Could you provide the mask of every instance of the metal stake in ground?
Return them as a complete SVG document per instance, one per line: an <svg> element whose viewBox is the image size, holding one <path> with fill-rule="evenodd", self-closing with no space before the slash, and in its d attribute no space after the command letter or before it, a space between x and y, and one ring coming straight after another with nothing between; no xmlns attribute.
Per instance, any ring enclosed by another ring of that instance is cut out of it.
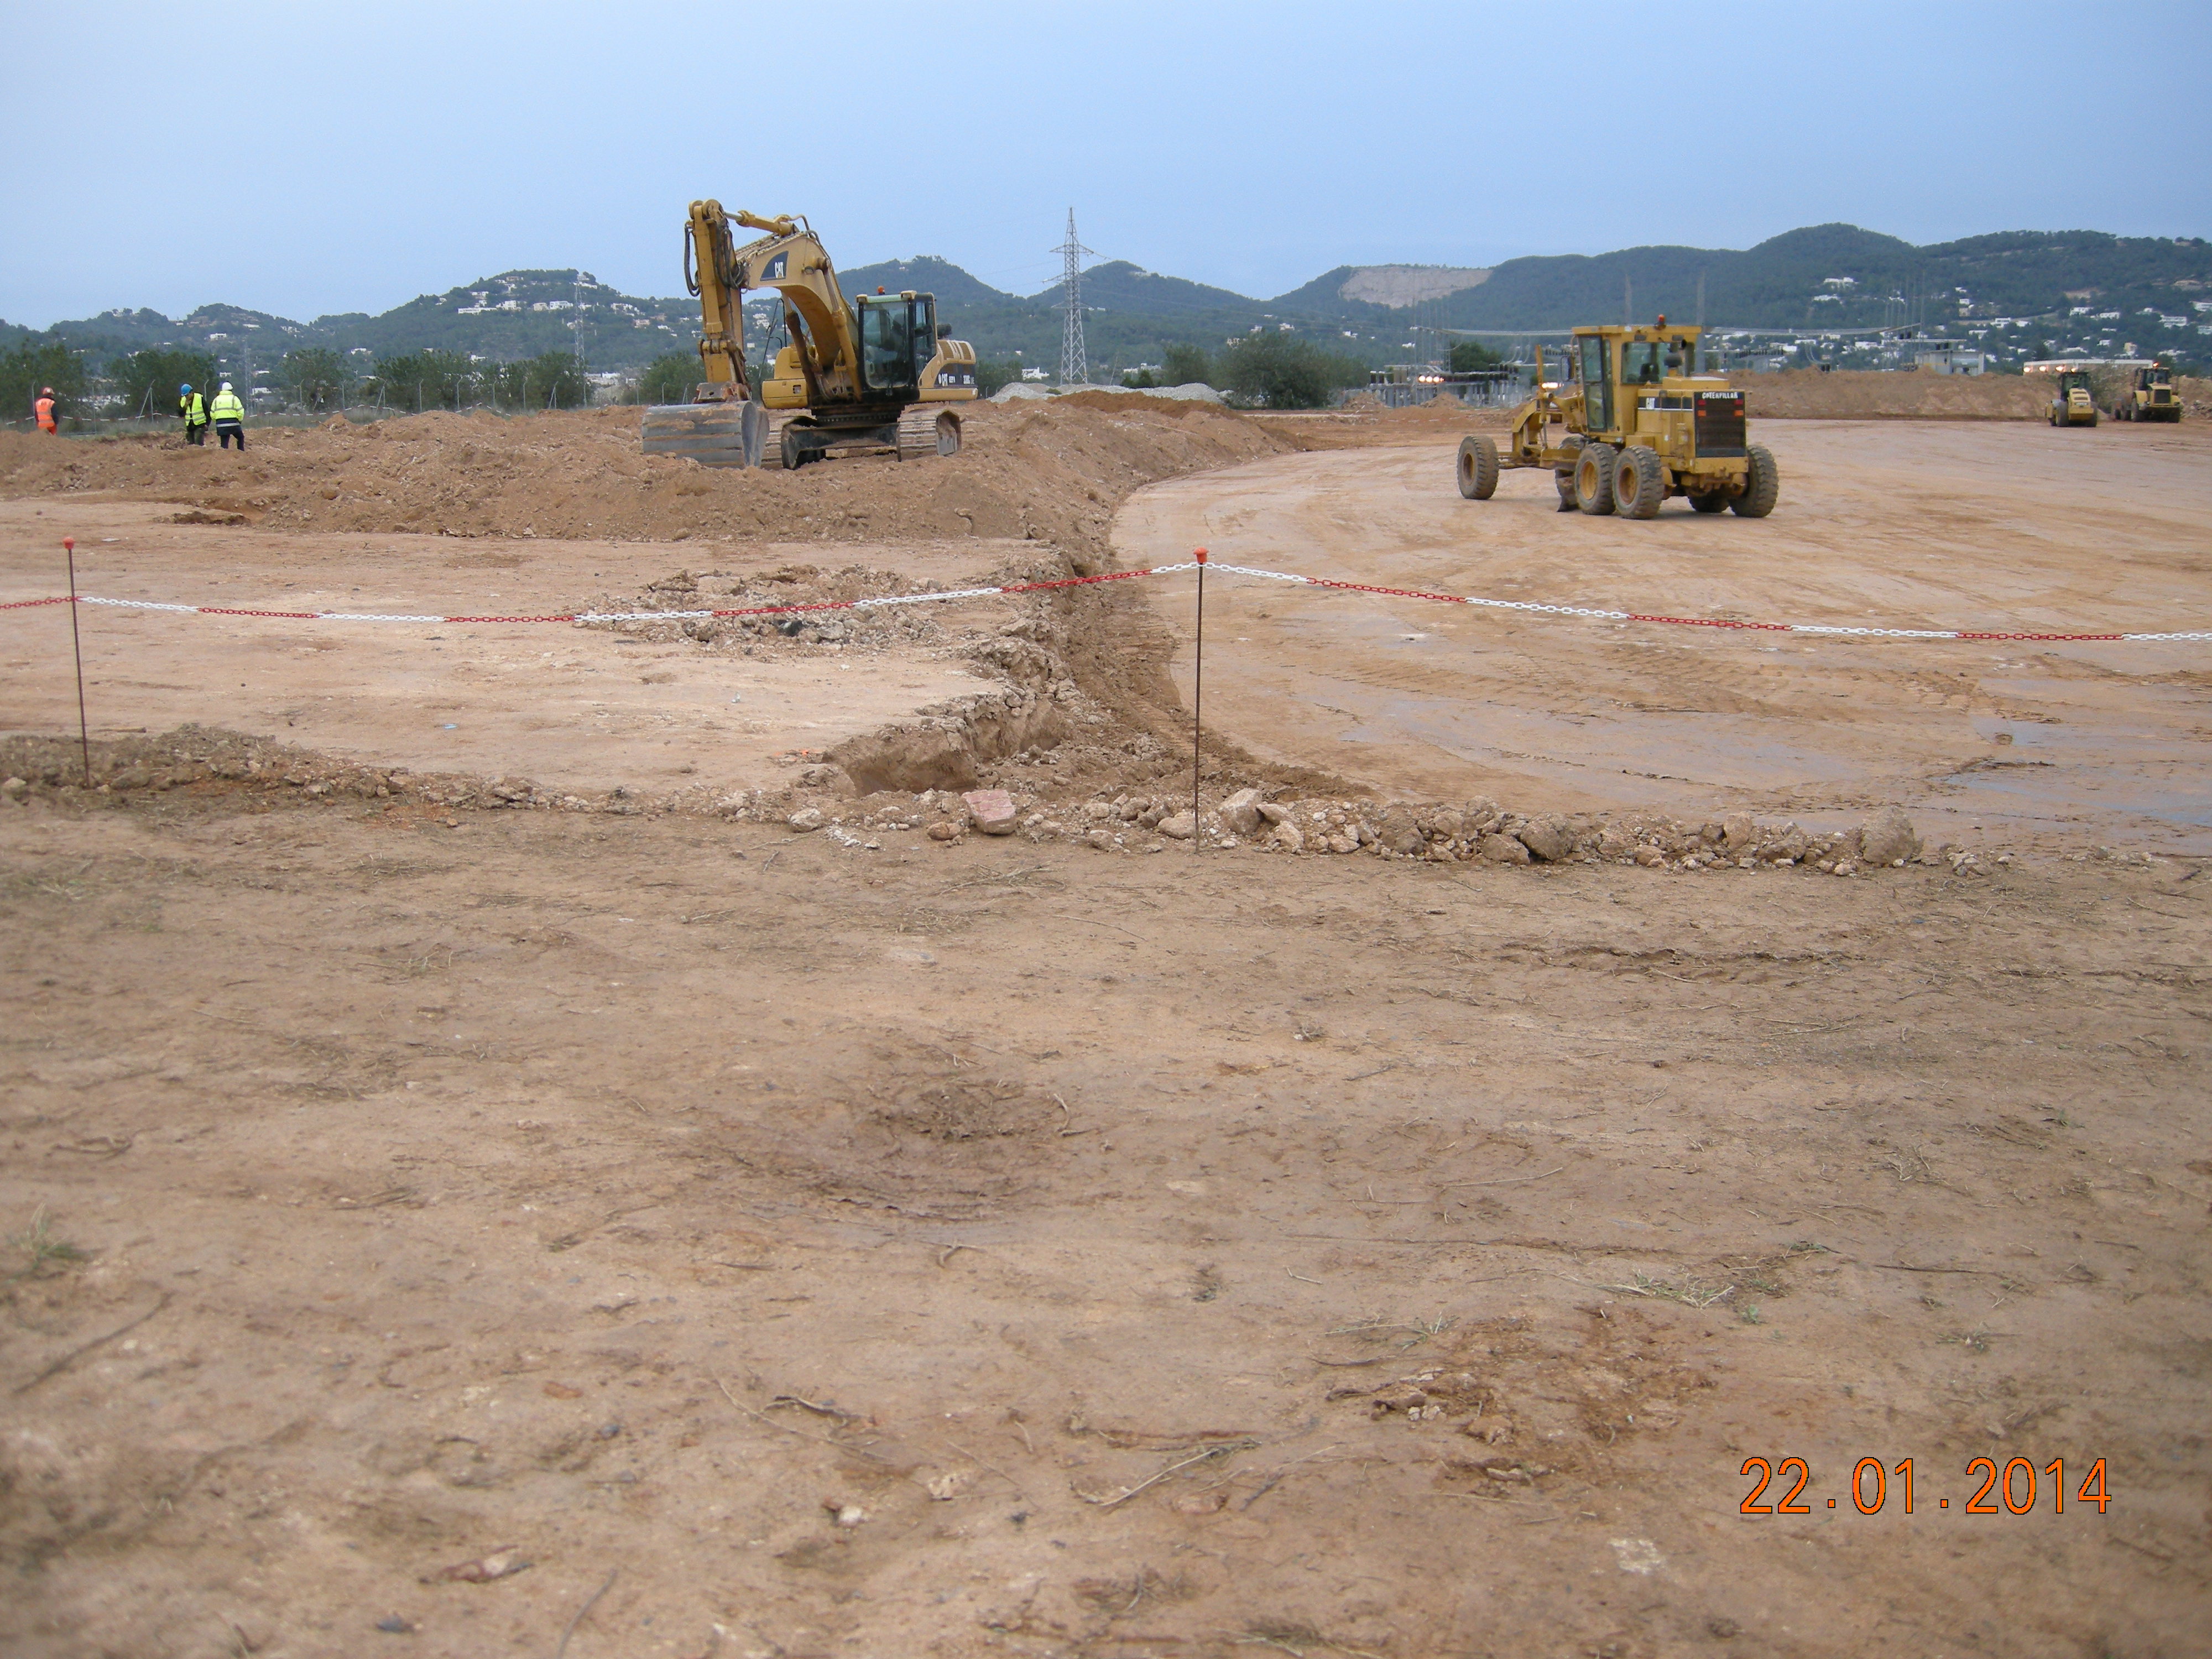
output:
<svg viewBox="0 0 2212 1659"><path fill-rule="evenodd" d="M1203 611L1207 550L1201 546L1194 550L1198 570L1197 583L1194 696L1193 819L1192 836L1194 854L1201 849L1203 842L1200 803L1200 752L1202 708L1203 641Z"/></svg>
<svg viewBox="0 0 2212 1659"><path fill-rule="evenodd" d="M76 591L74 569L74 538L64 537L63 544L67 556L70 591L70 603L77 695L80 709L81 751L85 787L88 789L94 786L89 759L88 738Z"/></svg>

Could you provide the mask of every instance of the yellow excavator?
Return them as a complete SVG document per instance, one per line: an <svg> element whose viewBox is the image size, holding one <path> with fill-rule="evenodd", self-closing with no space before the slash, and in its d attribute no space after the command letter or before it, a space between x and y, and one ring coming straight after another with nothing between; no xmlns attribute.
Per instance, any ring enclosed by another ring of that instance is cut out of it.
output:
<svg viewBox="0 0 2212 1659"><path fill-rule="evenodd" d="M950 405L977 396L975 351L936 323L933 295L909 291L845 298L827 251L802 216L727 215L717 200L692 202L684 234L687 289L701 299L703 329L698 348L705 376L690 404L650 406L643 416L644 452L686 456L708 465L799 467L836 453L956 454L962 444L961 416ZM742 303L745 289L775 289L782 300L787 340L756 392L746 376ZM757 240L737 246L732 223L763 233Z"/></svg>

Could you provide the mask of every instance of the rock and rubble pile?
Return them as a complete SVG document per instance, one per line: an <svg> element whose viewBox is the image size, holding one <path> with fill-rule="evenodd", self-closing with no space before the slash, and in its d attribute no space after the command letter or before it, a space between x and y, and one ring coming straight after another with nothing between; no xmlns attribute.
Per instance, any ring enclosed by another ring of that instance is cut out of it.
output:
<svg viewBox="0 0 2212 1659"><path fill-rule="evenodd" d="M1255 784L1203 799L1195 816L1187 791L1097 793L1089 799L1056 798L1030 787L856 791L853 777L834 763L796 763L791 782L778 790L560 793L515 777L483 778L362 765L244 734L190 725L158 736L101 741L92 747L92 787L86 788L78 745L64 738L16 737L0 742L0 808L40 795L86 804L176 792L202 797L241 793L300 802L366 803L369 811L409 811L458 823L448 813L504 810L655 817L677 814L783 826L860 851L878 851L902 838L945 843L978 836L1083 845L1111 854L1155 854L1200 841L1208 849L1279 857L1366 856L1407 864L1516 866L1612 864L1676 872L1796 869L1844 878L1922 863L1972 877L2011 862L2011 854L1923 844L1902 809L1888 806L1854 830L1820 833L1740 813L1699 824L1649 816L1522 815L1489 799L1426 805L1283 793Z"/></svg>

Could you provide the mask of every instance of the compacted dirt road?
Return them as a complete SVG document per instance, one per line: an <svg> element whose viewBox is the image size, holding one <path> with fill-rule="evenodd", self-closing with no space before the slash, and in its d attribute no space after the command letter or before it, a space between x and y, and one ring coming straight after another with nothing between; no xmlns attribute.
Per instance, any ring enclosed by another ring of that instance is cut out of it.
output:
<svg viewBox="0 0 2212 1659"><path fill-rule="evenodd" d="M1300 854L1170 842L1110 803L1188 787L1166 678L1180 594L1140 602L1125 582L829 636L678 629L434 640L272 623L96 617L91 790L47 645L64 611L10 613L0 690L0 1649L31 1656L1158 1656L2190 1655L2212 1618L2206 1087L2212 939L2197 845L2203 671L2186 651L1816 647L1635 636L1222 582L1209 592L1207 707L1224 739L1206 791L1512 796L1528 810L1784 808L1811 823L1904 799L1929 840L1987 822L1985 855L1837 878L1802 864L1596 843L1550 863ZM585 603L1090 568L1205 539L1221 559L1519 598L1759 613L2201 621L2207 596L2196 438L1937 426L1771 428L1793 492L1765 525L1555 518L1541 478L1463 504L1431 425L1351 422L1310 454L1226 416L1066 410L1006 420L941 471L634 478L614 437L579 423L598 482L528 483L557 423L466 428L506 495L408 496L453 431L309 436L265 462L261 524L172 526L199 458L105 451L0 501L8 598L46 590L47 544L65 519L118 580L390 603ZM1027 712L950 733L1039 809L1019 835L932 839L949 798L849 793L800 723L835 696L842 734L966 684ZM823 522L790 540L714 529L785 498ZM2002 458L2048 435L2078 472L2061 489ZM141 737L185 718L285 739Z"/></svg>
<svg viewBox="0 0 2212 1659"><path fill-rule="evenodd" d="M2062 825L2074 837L2212 852L2212 755L2204 646L1855 641L1587 622L1219 578L1209 583L1206 710L1261 754L1331 769L1387 792L1452 798L1477 789L1563 810L1777 811L1820 823L1880 800L1907 800L1934 830L2019 838ZM1279 457L1163 483L1139 493L1116 520L1116 549L1129 563L1164 562L1204 544L1218 561L1381 586L1652 614L1856 626L2081 632L2212 629L2212 434L2204 426L2059 431L2029 423L1796 421L1760 425L1784 477L1782 504L1767 520L1699 517L1677 501L1650 522L1560 514L1548 472L1507 471L1492 501L1462 501L1451 478L1455 434L1420 444ZM1189 596L1163 604L1185 635L1177 680L1189 692Z"/></svg>

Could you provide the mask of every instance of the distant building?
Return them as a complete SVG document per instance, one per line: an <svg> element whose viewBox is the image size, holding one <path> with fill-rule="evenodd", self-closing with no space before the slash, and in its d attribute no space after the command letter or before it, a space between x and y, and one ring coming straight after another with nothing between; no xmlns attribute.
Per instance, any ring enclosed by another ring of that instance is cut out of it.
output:
<svg viewBox="0 0 2212 1659"><path fill-rule="evenodd" d="M1987 372L1988 357L1984 352L1949 343L1933 343L1933 349L1923 349L1914 355L1914 368L1920 372L1945 375L1981 376Z"/></svg>
<svg viewBox="0 0 2212 1659"><path fill-rule="evenodd" d="M2069 356L2057 359L2031 361L2021 365L2023 374L2050 374L2067 370L2098 368L2109 368L2129 370L2154 367L2152 360L2130 356L2110 357Z"/></svg>

